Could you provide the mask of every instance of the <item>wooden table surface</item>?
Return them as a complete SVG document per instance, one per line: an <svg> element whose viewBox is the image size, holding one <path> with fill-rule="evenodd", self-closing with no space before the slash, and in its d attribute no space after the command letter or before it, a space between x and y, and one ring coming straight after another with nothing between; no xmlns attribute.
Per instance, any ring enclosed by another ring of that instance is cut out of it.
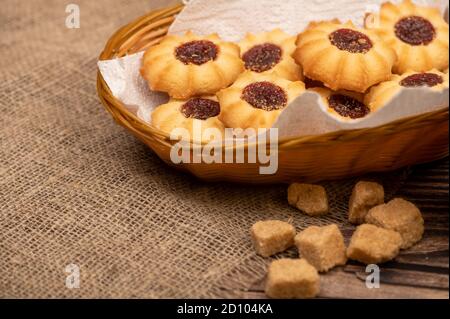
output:
<svg viewBox="0 0 450 319"><path fill-rule="evenodd" d="M402 251L395 260L380 266L380 289L367 289L365 285L366 273L363 265L350 261L343 267L338 267L321 276L321 291L319 297L324 298L381 298L385 299L400 298L449 298L449 158L436 162L414 167L411 174L397 195L413 202L421 209L425 222L425 231L423 239L410 249ZM264 287L265 278L261 278L247 291L238 291L239 296L243 295L248 298L265 298ZM348 238L352 235L351 229L343 229L344 236Z"/></svg>

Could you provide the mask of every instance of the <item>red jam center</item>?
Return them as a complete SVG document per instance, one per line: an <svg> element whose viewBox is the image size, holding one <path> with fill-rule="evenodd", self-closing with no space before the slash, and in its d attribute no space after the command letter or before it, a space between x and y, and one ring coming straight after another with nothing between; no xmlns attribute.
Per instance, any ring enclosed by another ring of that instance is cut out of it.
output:
<svg viewBox="0 0 450 319"><path fill-rule="evenodd" d="M443 84L443 78L439 75L432 73L417 73L419 74L414 74L407 77L403 79L400 83L401 86L408 87L417 87L424 86L433 87L439 84Z"/></svg>
<svg viewBox="0 0 450 319"><path fill-rule="evenodd" d="M277 64L281 61L282 53L281 48L276 45L269 43L264 43L266 44L257 45L253 47L244 54L242 58L245 64L245 69L260 73L271 69Z"/></svg>
<svg viewBox="0 0 450 319"><path fill-rule="evenodd" d="M283 89L276 85L266 81L253 83L245 87L245 89L243 90L241 98L254 107L260 109L267 111L271 111L280 109L284 108L287 104L287 96Z"/></svg>
<svg viewBox="0 0 450 319"><path fill-rule="evenodd" d="M305 87L306 89L320 87L324 87L324 86L323 82L311 79L312 78L305 77L304 79Z"/></svg>
<svg viewBox="0 0 450 319"><path fill-rule="evenodd" d="M344 95L337 94L333 94L328 98L329 106L333 109L340 115L344 117L349 117L353 119L361 118L367 115L371 110L361 102L351 97Z"/></svg>
<svg viewBox="0 0 450 319"><path fill-rule="evenodd" d="M209 61L216 59L218 54L218 48L213 42L206 40L199 40L185 43L181 45L175 49L175 55L178 60L187 65L190 64L201 65Z"/></svg>
<svg viewBox="0 0 450 319"><path fill-rule="evenodd" d="M209 99L197 98L193 98L189 100L189 101L182 105L180 110L183 115L187 118L192 118L201 120L205 120L212 117L219 115L220 111L220 104L217 102Z"/></svg>
<svg viewBox="0 0 450 319"><path fill-rule="evenodd" d="M417 16L412 16L401 19L397 22L395 26L395 33L398 38L404 42L414 46L421 45L427 45L432 42L435 37L436 33L434 26L427 20L421 17Z"/></svg>
<svg viewBox="0 0 450 319"><path fill-rule="evenodd" d="M347 29L339 29L335 31L329 35L330 42L339 49L347 51L353 53L367 53L373 46L371 41L368 36L360 32L351 29Z"/></svg>

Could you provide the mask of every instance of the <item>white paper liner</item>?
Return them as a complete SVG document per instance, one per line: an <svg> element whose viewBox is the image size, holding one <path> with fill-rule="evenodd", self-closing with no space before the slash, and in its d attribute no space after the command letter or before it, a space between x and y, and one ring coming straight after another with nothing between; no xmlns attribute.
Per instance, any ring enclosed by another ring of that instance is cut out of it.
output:
<svg viewBox="0 0 450 319"><path fill-rule="evenodd" d="M356 25L362 27L365 13L379 11L380 5L387 0L284 0L280 1L268 0L191 0L188 5L179 15L169 29L170 34L182 34L190 30L201 35L205 35L216 32L224 39L228 41L239 41L247 32L256 33L264 31L270 31L276 28L280 28L289 34L296 35L306 27L310 21L328 20L337 18L344 22L350 20ZM439 7L443 14L448 5L448 1L442 0L415 0L417 4ZM393 0L392 3L401 3L401 0Z"/></svg>
<svg viewBox="0 0 450 319"><path fill-rule="evenodd" d="M362 25L366 12L375 12L379 10L379 6L385 0L368 0L364 1L348 0L286 0L282 1L264 0L192 0L180 13L170 28L169 33L176 34L191 30L199 34L208 34L216 32L224 39L230 41L238 41L248 32L270 31L275 28L280 28L293 35L302 31L310 21L338 18L343 21L351 20L357 25ZM362 119L349 121L342 121L330 115L317 93L308 91L291 103L280 116L274 126L279 128L279 137L321 134L339 130L375 127L400 119L448 107L449 103L449 95L448 88L440 92L424 88L402 88L386 106ZM140 118L150 124L151 113L157 106L167 102L169 97L165 94L149 90L147 84L140 74L143 52L121 58L98 62L99 69L112 94ZM415 3L437 6L448 16L448 0L419 0Z"/></svg>

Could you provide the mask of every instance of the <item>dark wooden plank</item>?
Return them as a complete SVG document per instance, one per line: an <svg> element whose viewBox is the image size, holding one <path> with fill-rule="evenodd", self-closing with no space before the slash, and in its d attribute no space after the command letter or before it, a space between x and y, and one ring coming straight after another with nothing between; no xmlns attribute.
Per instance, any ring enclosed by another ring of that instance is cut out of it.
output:
<svg viewBox="0 0 450 319"><path fill-rule="evenodd" d="M448 175L444 176L438 175L434 175L428 176L425 175L421 176L415 176L414 183L425 183L423 182L432 183L448 183L449 181L449 177Z"/></svg>
<svg viewBox="0 0 450 319"><path fill-rule="evenodd" d="M438 162L418 166L412 169L412 173L405 184L396 196L402 197L415 203L421 209L425 222L425 231L423 239L418 243L409 249L401 251L394 261L380 265L381 273L380 277L381 287L377 289L368 289L365 284L366 273L364 265L351 261L344 267L338 267L325 274L321 274L321 291L318 298L428 298L449 299L449 293L449 185L449 163L448 158ZM236 297L261 299L267 298L264 292L265 278L260 278L248 291L234 290ZM348 242L354 230L352 224L342 228L343 235Z"/></svg>
<svg viewBox="0 0 450 319"><path fill-rule="evenodd" d="M333 271L321 276L321 290L320 297L331 298L386 298L390 299L395 298L443 298L447 299L450 296L448 290L434 289L427 288L411 287L381 283L379 289L368 289L365 284L365 278L363 281L353 274L348 274L340 270L336 271Z"/></svg>
<svg viewBox="0 0 450 319"><path fill-rule="evenodd" d="M349 298L353 299L374 298L378 299L381 298L393 299L398 298L419 298L442 299L449 299L449 294L448 289L425 288L414 286L415 287L380 282L380 288L370 289L365 286L365 277L359 277L353 273L347 273L340 267L321 275L321 289L318 298L340 298L345 299ZM247 291L236 291L236 294L244 298L267 298L264 293L265 278L256 283Z"/></svg>
<svg viewBox="0 0 450 319"><path fill-rule="evenodd" d="M448 270L449 264L449 258L448 251L443 253L441 252L436 252L403 254L403 255L397 257L395 260L400 263L406 264L423 265L442 268L447 268Z"/></svg>
<svg viewBox="0 0 450 319"><path fill-rule="evenodd" d="M422 271L402 269L399 269L397 264L397 268L381 267L380 270L380 282L388 284L428 288L447 289L449 288L448 273L441 273ZM368 275L365 271L365 267L360 265L347 265L344 269L345 272L354 273L359 279L364 281ZM435 270L430 267L430 271Z"/></svg>
<svg viewBox="0 0 450 319"><path fill-rule="evenodd" d="M434 199L438 199L442 204L448 203L447 193L448 195L448 187L441 185L434 185L429 187L419 187L404 189L402 191L403 196L410 198L410 200L419 199L426 199L431 197L432 195Z"/></svg>

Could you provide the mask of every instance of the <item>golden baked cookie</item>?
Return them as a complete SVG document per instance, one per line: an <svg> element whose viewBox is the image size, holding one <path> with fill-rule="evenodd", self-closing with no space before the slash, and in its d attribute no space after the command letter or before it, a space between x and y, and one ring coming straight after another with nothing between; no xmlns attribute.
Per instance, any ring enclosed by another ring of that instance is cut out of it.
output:
<svg viewBox="0 0 450 319"><path fill-rule="evenodd" d="M144 56L141 74L148 82L150 89L157 91L167 92L171 97L179 99L186 99L193 96L208 95L214 94L221 89L230 85L243 70L243 63L240 58L240 51L238 46L232 43L222 41L216 33L205 37L195 35L191 32L187 32L184 36L171 35L167 36L157 45L148 49Z"/></svg>
<svg viewBox="0 0 450 319"><path fill-rule="evenodd" d="M295 37L287 34L278 28L270 32L265 32L257 34L252 34L248 33L244 39L239 44L241 51L241 58L244 63L245 69L253 72L262 73L273 73L278 76L292 81L303 80L301 67L297 65L291 56L295 50Z"/></svg>
<svg viewBox="0 0 450 319"><path fill-rule="evenodd" d="M369 107L364 104L364 95L359 93L346 91L339 91L335 92L326 88L316 88L308 89L317 93L322 97L324 103L327 107L329 113L333 116L337 118L342 121L348 121L362 118L368 115L371 111Z"/></svg>
<svg viewBox="0 0 450 319"><path fill-rule="evenodd" d="M416 6L409 0L405 0L400 5L395 5L389 2L382 4L379 15L371 14L366 19L366 28L374 29L383 40L396 51L398 58L393 70L395 73L402 74L408 70L423 72L435 68L439 70L444 70L448 67L449 59L449 27L443 18L438 8Z"/></svg>
<svg viewBox="0 0 450 319"><path fill-rule="evenodd" d="M277 119L285 107L304 91L304 83L300 81L290 81L272 74L261 74L248 71L241 75L231 87L222 90L217 94L221 105L221 111L219 118L224 123L226 127L246 129L270 128Z"/></svg>
<svg viewBox="0 0 450 319"><path fill-rule="evenodd" d="M350 21L344 24L334 21L317 22L311 23L303 33L299 34L297 41L297 48L293 56L297 63L302 64L304 76L322 83L333 90L347 90L359 92L365 92L370 86L389 79L391 75L391 70L396 60L396 55L393 49L387 46L373 31L356 28Z"/></svg>
<svg viewBox="0 0 450 319"><path fill-rule="evenodd" d="M380 109L389 102L402 87L418 87L422 86L430 88L432 90L440 91L449 87L449 75L441 72L435 69L425 72L419 72L411 71L407 72L401 76L395 75L389 80L371 88L369 92L365 97L365 104L373 111Z"/></svg>
<svg viewBox="0 0 450 319"><path fill-rule="evenodd" d="M157 128L169 134L176 133L174 129L185 129L189 133L189 137L196 141L208 142L216 138L223 138L224 134L224 127L222 123L218 118L220 111L220 104L215 96L210 96L206 97L195 97L188 100L178 100L172 99L167 103L159 106L152 112L151 117L152 124ZM207 136L206 129L216 129L214 130L208 130L213 133L217 136ZM195 132L193 131L198 128Z"/></svg>

